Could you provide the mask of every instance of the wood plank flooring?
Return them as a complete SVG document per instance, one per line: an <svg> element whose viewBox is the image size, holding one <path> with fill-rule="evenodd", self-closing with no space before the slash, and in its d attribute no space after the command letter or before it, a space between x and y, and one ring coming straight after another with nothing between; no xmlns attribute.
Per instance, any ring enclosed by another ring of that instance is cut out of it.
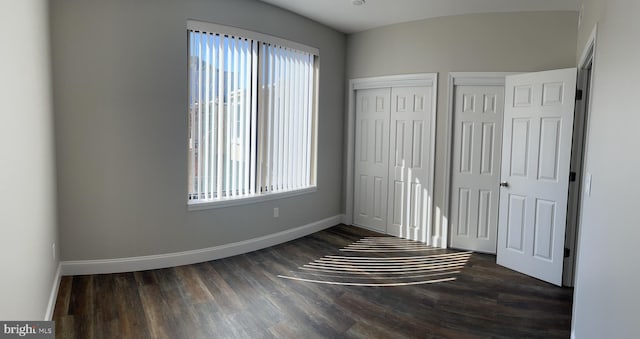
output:
<svg viewBox="0 0 640 339"><path fill-rule="evenodd" d="M204 263L165 269L117 274L63 277L57 299L54 316L57 338L480 338L569 338L573 289L556 287L496 265L494 256L451 250L435 249L353 227L340 225L300 239L252 253Z"/></svg>

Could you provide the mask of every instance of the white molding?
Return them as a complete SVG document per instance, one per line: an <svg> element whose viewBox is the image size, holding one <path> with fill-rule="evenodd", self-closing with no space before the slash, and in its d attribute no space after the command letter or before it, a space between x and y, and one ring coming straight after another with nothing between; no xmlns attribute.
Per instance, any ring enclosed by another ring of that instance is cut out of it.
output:
<svg viewBox="0 0 640 339"><path fill-rule="evenodd" d="M494 85L495 86L504 86L505 82L505 77L509 75L519 74L516 72L450 72L449 75L450 82L449 83L449 88L452 88L452 86L471 86L475 85L488 86Z"/></svg>
<svg viewBox="0 0 640 339"><path fill-rule="evenodd" d="M447 100L447 121L445 151L445 176L443 181L444 203L441 218L442 237L433 237L440 243L440 247L446 248L450 245L449 232L450 206L451 170L453 135L454 95L455 86L470 86L474 85L479 86L504 86L506 76L518 74L522 72L450 72L449 77Z"/></svg>
<svg viewBox="0 0 640 339"><path fill-rule="evenodd" d="M328 228L340 224L343 218L341 214L295 228L269 235L233 243L201 249L165 254L134 257L98 260L65 261L61 262L62 274L66 276L71 275L99 274L129 272L163 268L192 264L214 260L255 251L299 238Z"/></svg>
<svg viewBox="0 0 640 339"><path fill-rule="evenodd" d="M353 225L353 198L354 183L353 178L355 167L354 159L355 155L355 95L354 82L357 80L350 80L348 88L347 99L348 105L347 110L346 135L346 141L347 147L345 163L346 164L345 183L345 217L344 224Z"/></svg>
<svg viewBox="0 0 640 339"><path fill-rule="evenodd" d="M433 209L434 201L433 196L435 172L435 154L436 126L438 91L438 73L418 73L414 74L409 74L358 78L349 80L347 98L348 102L347 113L347 125L346 129L347 147L346 157L345 216L343 223L349 225L353 225L353 198L354 180L353 178L355 166L354 162L355 152L355 92L359 89L364 89L394 87L421 86L432 87L432 114L431 119L430 162L430 176L429 181L431 198L428 204L428 215L427 234L431 234L433 230ZM427 241L432 241L430 236Z"/></svg>
<svg viewBox="0 0 640 339"><path fill-rule="evenodd" d="M311 187L281 192L257 194L251 196L223 198L213 201L204 202L196 203L198 202L187 203L187 211L195 211L220 208L235 206L240 206L264 202L272 200L278 200L297 196L317 192L317 186L311 186Z"/></svg>
<svg viewBox="0 0 640 339"><path fill-rule="evenodd" d="M588 62L588 58L593 57L591 58L595 59L595 55L597 36L598 27L597 23L596 23L589 37L586 42L580 58L578 64L578 68L584 68Z"/></svg>
<svg viewBox="0 0 640 339"><path fill-rule="evenodd" d="M588 152L591 129L589 110L592 106L593 92L596 75L594 71L596 67L597 36L598 30L598 24L596 23L589 37L586 42L577 66L578 70L578 79L580 80L585 69L591 62L591 72L588 86L587 101L580 105L576 106L576 114L580 114L585 116L583 123L584 134L582 138L584 140L582 154L581 174L584 175L587 171L586 165L588 162ZM580 238L582 234L580 231L583 222L582 217L582 211L584 211L584 200L582 189L584 182L581 182L581 188L576 197L578 199L575 223L576 227L575 233L574 246L570 250L574 253L573 260L570 265L573 272L571 275L571 281L565 281L563 273L563 284L572 287L576 287L575 282L578 275L578 263L580 256ZM578 83L578 89L586 90L581 86L582 84ZM579 178L581 181L585 178ZM572 330L574 325L572 321ZM572 331L572 338L574 334Z"/></svg>
<svg viewBox="0 0 640 339"><path fill-rule="evenodd" d="M575 111L573 123L573 141L571 149L570 171L576 175L575 182L569 185L567 204L567 213L564 248L569 250L570 255L564 258L563 262L562 279L562 286L570 287L574 287L577 252L577 244L579 235L581 203L584 199L583 191L587 151L586 146L588 141L589 111L590 106L593 76L592 69L586 69L593 60L593 49L588 47L589 54L587 54L583 64L580 64L577 70L577 75L576 90L584 92L582 100L576 100L575 105ZM592 42L588 44L593 47ZM591 73L590 77L587 76Z"/></svg>
<svg viewBox="0 0 640 339"><path fill-rule="evenodd" d="M349 81L349 91L351 92L355 90L362 89L382 88L389 87L429 86L434 86L437 80L437 73L417 73L415 74L410 74L396 75L372 77L360 78L356 78Z"/></svg>
<svg viewBox="0 0 640 339"><path fill-rule="evenodd" d="M432 109L431 124L430 157L430 162L429 193L427 206L428 210L427 220L427 229L426 236L428 245L435 246L433 235L434 221L434 214L435 170L436 148L436 133L438 97L438 73L434 73L434 77L432 86Z"/></svg>
<svg viewBox="0 0 640 339"><path fill-rule="evenodd" d="M61 263L58 263L52 286L48 303L44 318L45 321L52 321L56 302L62 274L62 267Z"/></svg>

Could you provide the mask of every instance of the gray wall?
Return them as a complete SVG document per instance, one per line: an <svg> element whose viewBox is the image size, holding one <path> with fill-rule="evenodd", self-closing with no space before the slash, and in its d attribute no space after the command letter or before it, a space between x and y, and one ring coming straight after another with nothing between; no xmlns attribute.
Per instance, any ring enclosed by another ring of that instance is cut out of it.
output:
<svg viewBox="0 0 640 339"><path fill-rule="evenodd" d="M58 264L52 249L57 237L55 209L55 187L53 133L53 114L51 104L51 89L47 0L2 1L0 3L0 42L2 50L0 56L0 179L0 320L40 320L44 319Z"/></svg>
<svg viewBox="0 0 640 339"><path fill-rule="evenodd" d="M583 8L581 25L578 30L577 49L577 61L580 58L588 39L597 23L600 20L603 13L605 1L601 0L583 0L582 3Z"/></svg>
<svg viewBox="0 0 640 339"><path fill-rule="evenodd" d="M53 0L51 6L56 137L61 255L63 260L105 259L166 253L217 246L270 234L341 214L342 175L345 36L309 20L258 1L246 0L191 0L187 1L125 0ZM188 18L230 25L273 35L320 48L319 146L317 192L297 197L243 206L192 212L187 212L187 91L186 22ZM273 209L280 207L280 218L273 219Z"/></svg>
<svg viewBox="0 0 640 339"><path fill-rule="evenodd" d="M434 199L435 235L439 235L444 198L445 180L445 152L447 141L447 91L448 73L454 71L486 72L491 71L537 71L570 67L575 67L575 52L577 29L577 12L529 12L519 13L481 14L445 17L389 26L349 35L347 45L347 79L372 76L425 72L439 72L439 80L436 137L436 151Z"/></svg>
<svg viewBox="0 0 640 339"><path fill-rule="evenodd" d="M640 304L640 267L637 250L640 237L640 220L637 215L640 204L640 183L634 179L638 178L640 138L637 128L640 124L640 111L637 104L640 73L640 45L637 37L640 30L640 22L636 19L640 12L640 3L636 0L589 0L585 9L585 17L591 18L580 30L581 43L576 54L581 55L586 39L597 21L598 27L595 67L593 78L593 93L588 134L585 171L593 174L591 196L583 199L578 248L578 261L574 296L573 323L574 337L579 339L596 338L640 338L640 328L638 324L638 308Z"/></svg>

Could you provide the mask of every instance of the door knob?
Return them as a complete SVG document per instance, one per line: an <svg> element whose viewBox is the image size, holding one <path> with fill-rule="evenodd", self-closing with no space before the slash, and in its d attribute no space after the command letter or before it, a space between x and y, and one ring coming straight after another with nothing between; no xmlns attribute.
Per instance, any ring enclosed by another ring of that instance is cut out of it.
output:
<svg viewBox="0 0 640 339"><path fill-rule="evenodd" d="M505 182L501 182L500 185L501 187L505 187L505 188L509 187L509 186L508 182L504 181Z"/></svg>

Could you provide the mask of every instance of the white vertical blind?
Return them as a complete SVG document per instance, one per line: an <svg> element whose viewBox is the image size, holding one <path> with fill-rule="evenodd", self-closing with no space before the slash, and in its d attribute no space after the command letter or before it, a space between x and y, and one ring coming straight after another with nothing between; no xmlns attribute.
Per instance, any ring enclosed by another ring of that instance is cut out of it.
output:
<svg viewBox="0 0 640 339"><path fill-rule="evenodd" d="M204 67L205 72L204 79L200 78L200 80L204 80L204 95L202 99L204 99L204 134L202 140L204 145L203 146L204 153L203 158L204 158L203 179L203 190L205 198L209 198L211 192L209 189L209 178L210 180L209 164L214 165L210 161L210 136L212 132L210 128L211 113L209 110L211 105L210 90L210 77L211 63L207 62ZM203 34L202 38L205 42L203 58L211 60L210 50L211 46L210 36Z"/></svg>
<svg viewBox="0 0 640 339"><path fill-rule="evenodd" d="M225 61L224 44L224 38L218 35L215 36L216 42L215 47L218 56L216 66L216 70L218 77L218 79L213 88L217 88L217 96L215 100L217 103L217 131L216 145L215 149L217 158L216 177L216 188L213 192L211 199L222 197L222 194L218 192L223 192L223 172L225 168L224 165L224 153L221 149L224 142L225 111L224 95L225 91L225 86L223 86L225 78L225 72L219 70L224 70Z"/></svg>
<svg viewBox="0 0 640 339"><path fill-rule="evenodd" d="M262 140L259 162L265 163L265 169L261 173L260 183L262 192L273 192L293 190L308 187L311 183L310 160L310 151L313 141L309 123L312 119L313 79L311 72L314 67L314 56L308 53L269 44L261 49L263 67L267 67L261 92L266 102L260 111L262 119L267 122L261 126L261 133L266 140Z"/></svg>
<svg viewBox="0 0 640 339"><path fill-rule="evenodd" d="M223 70L227 75L227 82L224 87L226 92L223 99L225 103L225 118L226 122L225 145L224 155L226 168L225 171L225 182L226 186L224 192L229 196L233 196L233 163L232 159L233 155L234 131L233 127L234 123L235 100L234 89L234 77L237 70L235 67L234 39L231 38L226 39L227 51L227 63Z"/></svg>
<svg viewBox="0 0 640 339"><path fill-rule="evenodd" d="M313 184L311 151L314 143L312 129L314 118L314 68L315 56L307 52L235 36L206 32L190 29L188 33L189 43L189 181L188 190L190 203L206 202L307 188Z"/></svg>
<svg viewBox="0 0 640 339"><path fill-rule="evenodd" d="M249 168L249 194L256 194L257 158L258 155L257 150L257 131L258 125L257 121L258 107L258 95L247 95L248 100L250 100L251 108L251 117L250 134L248 137L248 142L250 143ZM258 45L252 42L251 47L251 70L250 75L251 93L258 93L257 90L259 83L258 77L259 73L258 66Z"/></svg>
<svg viewBox="0 0 640 339"><path fill-rule="evenodd" d="M188 130L188 143L189 153L188 168L189 198L190 200L193 190L194 192L196 180L195 181L196 173L194 163L195 137L195 132L197 127L195 123L195 106L193 103L195 100L194 96L196 83L195 79L196 73L196 66L192 64L195 62L194 54L195 44L191 43L195 40L195 33L189 31L189 58L188 62L189 70L188 74L189 92L189 107Z"/></svg>
<svg viewBox="0 0 640 339"><path fill-rule="evenodd" d="M195 140L196 146L199 150L200 146L199 142L201 139L202 134L201 123L201 107L200 103L202 100L202 92L201 88L202 84L202 72L198 71L197 74L197 100L198 104L196 108L196 119L195 123L197 127L197 132ZM196 156L196 162L195 166L196 170L196 178L200 179L198 173L201 173L202 162L199 156ZM199 61L202 56L202 45L198 43L197 50L197 55ZM200 186L200 180L198 180L196 184L196 189L195 193L200 196L201 187ZM201 36L198 36L198 40L200 40ZM199 69L202 65L198 65Z"/></svg>

